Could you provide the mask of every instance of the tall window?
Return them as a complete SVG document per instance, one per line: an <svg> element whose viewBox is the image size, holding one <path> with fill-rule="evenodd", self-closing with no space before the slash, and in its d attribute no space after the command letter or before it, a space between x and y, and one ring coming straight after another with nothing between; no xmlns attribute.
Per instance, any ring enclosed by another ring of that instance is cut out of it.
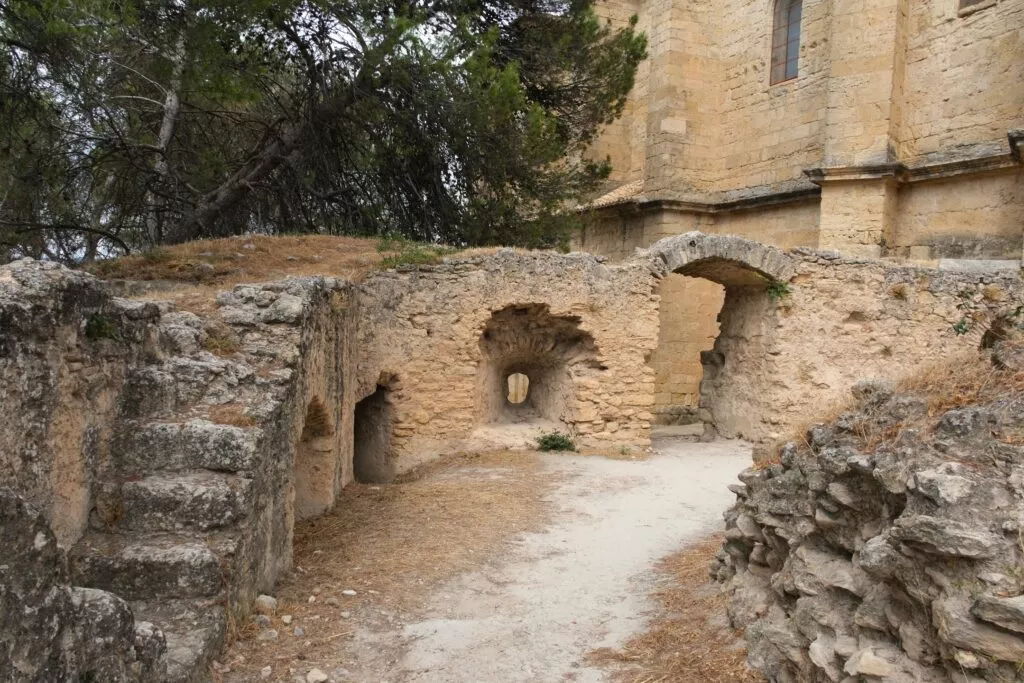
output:
<svg viewBox="0 0 1024 683"><path fill-rule="evenodd" d="M800 35L800 28L802 9L802 0L777 0L775 8L773 24L770 83L773 84L796 78L798 74L798 66Z"/></svg>

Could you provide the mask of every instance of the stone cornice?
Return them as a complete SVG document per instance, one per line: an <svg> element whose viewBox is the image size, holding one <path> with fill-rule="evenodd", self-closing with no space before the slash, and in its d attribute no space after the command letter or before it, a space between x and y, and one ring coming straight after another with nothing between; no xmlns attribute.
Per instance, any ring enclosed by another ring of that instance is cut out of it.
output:
<svg viewBox="0 0 1024 683"><path fill-rule="evenodd" d="M737 212L819 199L822 185L834 182L889 180L901 185L933 180L1011 169L1024 164L1024 129L1010 129L1008 133L1009 151L912 166L897 162L874 164L810 168L802 172L813 185L756 194L737 198L703 200L695 198L652 197L641 194L598 206L584 207L581 211L612 211L624 214L649 213L665 211L710 215Z"/></svg>
<svg viewBox="0 0 1024 683"><path fill-rule="evenodd" d="M804 175L812 182L817 185L835 181L852 181L873 180L889 178L899 179L902 174L906 171L906 167L899 163L886 163L867 165L811 168L803 171Z"/></svg>
<svg viewBox="0 0 1024 683"><path fill-rule="evenodd" d="M1024 159L1022 159L1022 148L1024 148L1024 129L1010 129L1007 135L1009 143L1011 157L1018 163L1024 163Z"/></svg>
<svg viewBox="0 0 1024 683"><path fill-rule="evenodd" d="M710 215L740 211L801 202L812 199L816 200L820 195L820 187L809 187L714 202L665 198L635 198L623 202L596 207L592 210L598 211L613 210L626 213L647 213L665 210Z"/></svg>
<svg viewBox="0 0 1024 683"><path fill-rule="evenodd" d="M1008 130L1009 153L990 154L914 166L907 166L899 162L881 164L837 167L824 167L807 169L803 172L809 180L819 186L831 182L875 180L890 178L901 184L910 184L919 182L1008 169L1018 166L1022 163L1022 148L1024 148L1024 129Z"/></svg>

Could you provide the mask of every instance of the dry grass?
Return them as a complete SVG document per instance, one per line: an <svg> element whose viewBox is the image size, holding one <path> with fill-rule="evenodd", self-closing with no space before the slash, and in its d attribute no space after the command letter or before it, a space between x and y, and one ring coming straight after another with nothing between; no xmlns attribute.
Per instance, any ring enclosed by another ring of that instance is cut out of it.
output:
<svg viewBox="0 0 1024 683"><path fill-rule="evenodd" d="M898 440L901 434L908 429L925 430L932 419L950 410L972 405L985 404L1010 395L1024 395L1024 372L1001 369L992 363L990 353L985 350L968 350L922 366L896 384L896 392L914 395L924 400L928 411L919 418L893 423L884 420L884 415L868 415L854 426L861 450L870 451L884 443ZM759 459L755 464L756 469L778 464L781 447L788 441L795 441L809 450L805 435L813 424L827 423L835 420L841 413L855 408L854 400L850 399L822 411L814 420L801 424L791 432L791 437L777 443L770 449L771 457Z"/></svg>
<svg viewBox="0 0 1024 683"><path fill-rule="evenodd" d="M189 284L216 285L222 288L234 284L278 279L290 275L307 275L326 274L358 280L372 270L385 256L376 250L377 241L371 239L307 235L303 236L250 236L196 241L170 247L163 247L123 258L99 262L90 269L98 276L111 279L148 280L162 280Z"/></svg>
<svg viewBox="0 0 1024 683"><path fill-rule="evenodd" d="M992 363L988 352L979 350L967 352L924 366L898 384L898 391L916 394L927 400L929 416L935 416L952 409L974 404L990 402L1008 393L1024 391L1024 373L999 369Z"/></svg>
<svg viewBox="0 0 1024 683"><path fill-rule="evenodd" d="M398 240L382 241L376 239L314 235L284 236L248 236L196 241L170 247L162 247L127 257L98 262L88 269L101 278L170 283L170 287L158 287L144 297L175 301L179 309L201 313L213 310L216 293L237 284L279 280L289 276L325 275L360 282L371 272L400 265L434 263L458 250ZM497 248L475 248L458 253L463 256L492 254ZM215 353L230 354L235 350L230 344L224 350L215 339L210 350Z"/></svg>
<svg viewBox="0 0 1024 683"><path fill-rule="evenodd" d="M250 427L256 424L255 419L245 413L245 409L243 405L235 403L228 403L207 408L203 416L210 421L217 424L222 424L240 427Z"/></svg>
<svg viewBox="0 0 1024 683"><path fill-rule="evenodd" d="M892 285L889 289L889 295L894 298L901 299L905 299L909 298L910 286L908 283L901 282Z"/></svg>
<svg viewBox="0 0 1024 683"><path fill-rule="evenodd" d="M278 280L290 276L328 275L358 281L377 268L386 254L378 252L376 240L357 238L307 235L303 236L248 236L196 241L170 247L163 247L139 254L96 263L90 269L93 274L103 278L142 281L159 281L172 284L172 288L158 287L144 297L175 301L179 309L201 313L213 311L216 293L237 284ZM236 350L229 340L212 339L210 352L228 355Z"/></svg>
<svg viewBox="0 0 1024 683"><path fill-rule="evenodd" d="M652 597L659 605L659 613L646 632L630 640L622 650L599 649L590 654L590 659L599 664L616 666L615 676L618 681L634 683L752 683L765 680L746 666L746 651L738 641L742 637L724 624L727 596L721 586L708 582L708 566L722 543L722 537L715 536L666 558L657 568L666 576L669 585L653 593Z"/></svg>
<svg viewBox="0 0 1024 683"><path fill-rule="evenodd" d="M330 666L348 666L360 656L349 641L355 627L384 628L382 612L400 618L422 607L435 588L448 578L485 565L519 533L541 529L547 511L542 500L555 484L534 453L506 451L476 456L451 456L396 484L385 486L349 485L343 492L334 512L296 525L294 548L295 569L277 588L279 608L272 625L281 634L275 642L257 641L257 629L251 625L238 632L238 640L222 659L233 667L232 680L258 680L260 668L271 665L275 674L270 680L290 680L286 667L305 659L328 671ZM302 638L290 635L295 624L306 630ZM293 616L292 624L286 627L280 619L285 613ZM342 595L345 589L357 590L355 598ZM338 601L338 608L324 604L328 597ZM341 611L351 611L351 620L340 619ZM318 597L312 604L307 599L316 592Z"/></svg>

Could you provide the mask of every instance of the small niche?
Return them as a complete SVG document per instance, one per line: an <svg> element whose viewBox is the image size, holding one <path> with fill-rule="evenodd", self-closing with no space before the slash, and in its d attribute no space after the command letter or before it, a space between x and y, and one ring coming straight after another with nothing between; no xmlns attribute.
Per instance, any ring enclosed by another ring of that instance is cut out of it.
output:
<svg viewBox="0 0 1024 683"><path fill-rule="evenodd" d="M524 403L528 399L530 381L528 375L521 373L513 373L506 378L507 390L507 398L508 402L514 405L519 405Z"/></svg>

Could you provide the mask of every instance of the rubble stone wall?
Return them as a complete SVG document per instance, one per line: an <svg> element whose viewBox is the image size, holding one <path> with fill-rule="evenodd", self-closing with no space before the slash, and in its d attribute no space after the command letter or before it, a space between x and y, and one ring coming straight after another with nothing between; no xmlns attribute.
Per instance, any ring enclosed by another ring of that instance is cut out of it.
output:
<svg viewBox="0 0 1024 683"><path fill-rule="evenodd" d="M866 375L899 379L919 365L964 349L976 348L989 323L1024 302L1024 282L1015 275L958 273L839 257L834 253L799 248L785 252L734 237L690 233L658 242L643 256L661 262L663 270L723 283L726 293L719 319L720 331L713 350L703 354L704 368L700 403L705 420L713 423L721 435L769 443L785 438L802 422L845 401L849 388ZM767 285L772 278L787 284L772 293Z"/></svg>
<svg viewBox="0 0 1024 683"><path fill-rule="evenodd" d="M0 398L4 414L0 424L0 481L15 490L45 516L61 544L66 547L76 542L87 527L91 492L98 471L105 465L109 438L127 367L156 354L156 320L160 315L156 305L142 306L110 297L99 280L52 265L20 260L0 270Z"/></svg>
<svg viewBox="0 0 1024 683"><path fill-rule="evenodd" d="M726 541L712 568L712 575L730 584L729 616L734 627L746 629L750 664L773 681L823 681L882 680L894 683L1019 682L1024 654L1024 547L1020 543L1024 504L1024 451L1019 443L1024 429L1024 400L1018 388L997 392L996 398L930 415L928 395L894 394L892 382L869 380L855 386L856 405L833 422L812 426L803 441L787 444L777 463L744 472L734 489L738 502L727 514ZM1024 370L1018 350L1016 372Z"/></svg>
<svg viewBox="0 0 1024 683"><path fill-rule="evenodd" d="M481 343L486 326L496 312L515 307L543 306L550 317L571 322L593 339L596 364L571 365L567 393L553 423L579 435L582 443L595 445L646 444L649 440L654 373L647 361L657 342L658 299L653 290L656 283L646 259L612 267L589 255L517 252L502 249L495 255L450 260L447 264L373 275L361 288L359 398L370 395L384 376L391 385L394 421L394 445L399 469L405 469L441 451L463 449L471 442L474 431L491 423L482 402L491 392L480 384L481 365L486 359Z"/></svg>
<svg viewBox="0 0 1024 683"><path fill-rule="evenodd" d="M784 438L795 425L845 400L849 388L865 376L899 379L918 366L966 348L976 348L989 322L1024 301L1024 282L1014 274L995 275L959 273L840 258L825 252L794 250L796 273L785 296L776 301L772 337L763 356L752 357L740 368L726 369L725 376L760 378L761 398L757 423L743 434L752 440ZM722 340L734 337L723 321ZM748 339L751 333L740 329L735 336ZM727 415L718 415L715 422L729 422ZM740 318L740 325L751 325L750 318Z"/></svg>

